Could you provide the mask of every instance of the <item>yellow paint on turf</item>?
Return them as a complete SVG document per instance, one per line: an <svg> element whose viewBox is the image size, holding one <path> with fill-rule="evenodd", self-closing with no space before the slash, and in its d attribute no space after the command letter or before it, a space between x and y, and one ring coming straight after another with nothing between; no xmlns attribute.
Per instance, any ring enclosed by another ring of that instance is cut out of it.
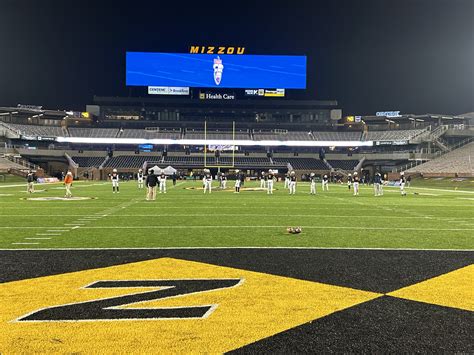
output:
<svg viewBox="0 0 474 355"><path fill-rule="evenodd" d="M398 290L390 293L388 295L400 298L450 307L457 308L465 310L474 311L474 264L462 268L451 272Z"/></svg>
<svg viewBox="0 0 474 355"><path fill-rule="evenodd" d="M168 258L153 260L0 284L0 353L31 353L35 352L50 353L54 352L69 353L181 353L200 352L219 353L232 350L310 321L381 296L370 292L225 267ZM129 305L125 308L197 306L217 304L217 308L208 318L200 319L71 322L11 322L15 319L42 308L121 295L144 292L144 288L110 289L80 289L86 285L101 280L207 279L239 278L245 281L236 287Z"/></svg>

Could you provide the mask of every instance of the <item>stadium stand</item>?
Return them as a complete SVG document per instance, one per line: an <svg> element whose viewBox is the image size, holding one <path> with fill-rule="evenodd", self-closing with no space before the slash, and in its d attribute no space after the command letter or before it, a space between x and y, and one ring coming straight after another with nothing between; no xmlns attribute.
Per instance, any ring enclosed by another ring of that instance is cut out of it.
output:
<svg viewBox="0 0 474 355"><path fill-rule="evenodd" d="M271 131L253 130L253 134L254 140L278 140L282 141L295 140L313 140L313 137L311 136L311 132L305 132L291 131L280 133L273 132Z"/></svg>
<svg viewBox="0 0 474 355"><path fill-rule="evenodd" d="M154 131L150 130L142 129L144 130L136 129L123 129L119 136L121 138L132 138L155 139L181 139L181 129L163 131L155 130Z"/></svg>
<svg viewBox="0 0 474 355"><path fill-rule="evenodd" d="M408 140L412 139L425 131L425 129L414 129L412 130L397 130L375 131L371 131L367 132L366 140L372 141L370 140L377 141L404 140Z"/></svg>
<svg viewBox="0 0 474 355"><path fill-rule="evenodd" d="M8 123L7 126L25 136L30 136L41 137L45 136L50 137L64 136L68 133L60 127L56 126L51 126L29 125L12 123Z"/></svg>
<svg viewBox="0 0 474 355"><path fill-rule="evenodd" d="M113 138L117 137L119 131L118 129L110 128L77 128L71 127L70 129L69 127L70 136L73 137L84 137L105 138Z"/></svg>
<svg viewBox="0 0 474 355"><path fill-rule="evenodd" d="M362 133L358 132L317 132L313 131L312 133L316 141L357 141L361 140Z"/></svg>
<svg viewBox="0 0 474 355"><path fill-rule="evenodd" d="M327 170L330 168L322 160L311 158L273 158L273 161L277 164L284 165L291 164L292 168L296 170Z"/></svg>
<svg viewBox="0 0 474 355"><path fill-rule="evenodd" d="M105 158L106 157L86 157L82 156L80 157L76 156L72 156L74 157L71 157L73 161L81 167L98 167L104 162Z"/></svg>
<svg viewBox="0 0 474 355"><path fill-rule="evenodd" d="M352 170L356 167L359 162L358 160L328 160L328 164L334 168L334 169L351 170Z"/></svg>
<svg viewBox="0 0 474 355"><path fill-rule="evenodd" d="M474 175L474 142L472 142L441 156L440 157L422 164L409 169L405 172L411 173L434 174L463 174Z"/></svg>
<svg viewBox="0 0 474 355"><path fill-rule="evenodd" d="M161 156L139 156L141 155L135 156L115 156L111 158L105 163L104 167L117 168L137 168L135 169L141 168L146 161L161 161Z"/></svg>
<svg viewBox="0 0 474 355"><path fill-rule="evenodd" d="M205 139L205 137L208 139L221 139L232 140L234 136L232 131L207 130L205 136L205 131L201 130L186 129L185 135L184 139ZM246 140L250 139L249 132L246 130L235 130L235 140Z"/></svg>

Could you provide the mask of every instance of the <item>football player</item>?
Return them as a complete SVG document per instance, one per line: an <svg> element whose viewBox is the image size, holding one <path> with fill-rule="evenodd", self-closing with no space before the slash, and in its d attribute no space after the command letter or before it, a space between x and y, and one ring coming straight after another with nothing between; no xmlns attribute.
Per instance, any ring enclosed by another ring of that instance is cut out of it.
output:
<svg viewBox="0 0 474 355"><path fill-rule="evenodd" d="M259 180L260 178L260 188L261 188L265 189L266 187L266 177L264 172L262 171Z"/></svg>
<svg viewBox="0 0 474 355"><path fill-rule="evenodd" d="M73 180L73 175L71 171L68 171L64 179L64 183L66 191L65 194L65 198L70 198L72 197L71 188Z"/></svg>
<svg viewBox="0 0 474 355"><path fill-rule="evenodd" d="M310 173L310 178L309 176L310 182L310 194L315 195L316 193L316 184L315 173Z"/></svg>
<svg viewBox="0 0 474 355"><path fill-rule="evenodd" d="M284 188L289 188L289 184L290 178L289 172L288 171L285 175Z"/></svg>
<svg viewBox="0 0 474 355"><path fill-rule="evenodd" d="M374 176L374 192L375 196L381 196L381 177L380 173L377 172Z"/></svg>
<svg viewBox="0 0 474 355"><path fill-rule="evenodd" d="M267 194L273 194L273 193L274 175L272 170L271 169L268 171L267 178Z"/></svg>
<svg viewBox="0 0 474 355"><path fill-rule="evenodd" d="M355 196L359 195L359 177L357 172L354 172L353 177L353 186L354 190L353 195Z"/></svg>
<svg viewBox="0 0 474 355"><path fill-rule="evenodd" d="M226 188L227 178L225 174L226 173L221 173L221 188L225 190Z"/></svg>
<svg viewBox="0 0 474 355"><path fill-rule="evenodd" d="M351 190L351 187L353 179L351 174L350 173L348 174L347 183L348 189Z"/></svg>
<svg viewBox="0 0 474 355"><path fill-rule="evenodd" d="M234 193L240 193L241 181L241 175L239 171L240 170L236 170L236 174L235 185L234 184L235 189Z"/></svg>
<svg viewBox="0 0 474 355"><path fill-rule="evenodd" d="M164 172L162 172L159 178L159 193L166 193L167 191L166 187L166 183L167 177Z"/></svg>
<svg viewBox="0 0 474 355"><path fill-rule="evenodd" d="M138 187L139 189L143 189L144 187L144 175L142 169L139 169L137 176Z"/></svg>
<svg viewBox="0 0 474 355"><path fill-rule="evenodd" d="M27 193L31 194L34 193L34 181L35 177L33 172L29 170L26 178L27 182Z"/></svg>
<svg viewBox="0 0 474 355"><path fill-rule="evenodd" d="M113 171L111 177L113 192L114 193L119 193L119 176L117 172L117 169L113 169Z"/></svg>
<svg viewBox="0 0 474 355"><path fill-rule="evenodd" d="M205 194L207 190L209 193L210 194L212 190L212 176L209 169L205 169L204 171L205 173L203 181L204 181L204 194Z"/></svg>
<svg viewBox="0 0 474 355"><path fill-rule="evenodd" d="M322 190L324 191L328 191L329 188L328 184L329 186L329 180L327 175L324 175L322 181Z"/></svg>
<svg viewBox="0 0 474 355"><path fill-rule="evenodd" d="M289 188L289 194L295 194L296 192L296 184L297 180L296 175L294 171L291 171L290 175Z"/></svg>
<svg viewBox="0 0 474 355"><path fill-rule="evenodd" d="M406 196L405 187L406 179L404 175L404 172L401 172L400 175L400 191L402 196Z"/></svg>

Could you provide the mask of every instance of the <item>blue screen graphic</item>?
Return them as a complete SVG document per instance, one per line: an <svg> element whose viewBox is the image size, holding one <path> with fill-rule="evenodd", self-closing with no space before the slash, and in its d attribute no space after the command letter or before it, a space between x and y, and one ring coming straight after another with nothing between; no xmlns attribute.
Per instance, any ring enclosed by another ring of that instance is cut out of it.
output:
<svg viewBox="0 0 474 355"><path fill-rule="evenodd" d="M185 87L221 88L272 89L276 88L293 89L306 89L306 56L246 55L189 54L175 53L160 53L126 52L126 86L162 86Z"/></svg>

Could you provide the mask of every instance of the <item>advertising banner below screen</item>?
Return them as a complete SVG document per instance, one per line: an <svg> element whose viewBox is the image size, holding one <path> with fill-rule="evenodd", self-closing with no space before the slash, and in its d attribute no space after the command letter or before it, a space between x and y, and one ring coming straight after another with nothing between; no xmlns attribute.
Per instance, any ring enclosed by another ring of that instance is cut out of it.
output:
<svg viewBox="0 0 474 355"><path fill-rule="evenodd" d="M148 94L153 95L189 95L190 91L190 87L165 87L149 86L148 89Z"/></svg>
<svg viewBox="0 0 474 355"><path fill-rule="evenodd" d="M126 52L126 86L151 86L186 87L268 89L280 88L285 89L306 89L306 56L258 55L227 55L205 54L161 53Z"/></svg>

